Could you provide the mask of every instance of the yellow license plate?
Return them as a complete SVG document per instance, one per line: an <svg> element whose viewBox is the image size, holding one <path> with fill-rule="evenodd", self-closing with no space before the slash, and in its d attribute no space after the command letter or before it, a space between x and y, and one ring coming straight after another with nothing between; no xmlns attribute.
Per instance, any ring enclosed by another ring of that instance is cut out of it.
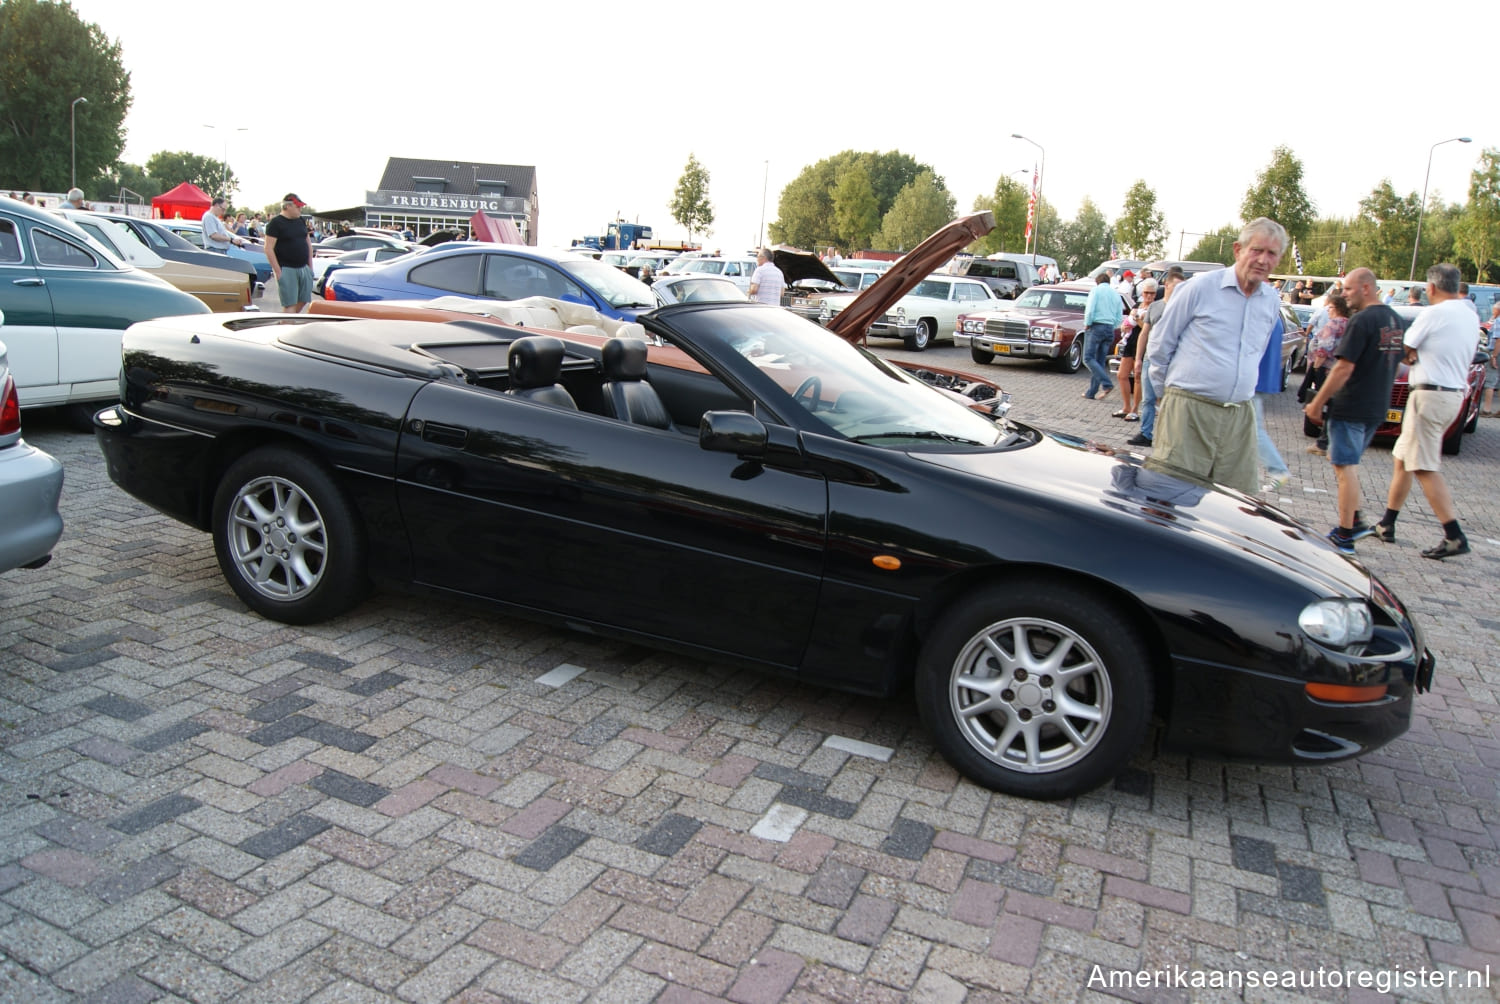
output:
<svg viewBox="0 0 1500 1004"><path fill-rule="evenodd" d="M997 344L994 347L994 351L998 354L1010 354L1011 347L1007 345Z"/></svg>
<svg viewBox="0 0 1500 1004"><path fill-rule="evenodd" d="M1401 423L1404 411L1393 409L1388 411L1386 421L1392 423Z"/></svg>

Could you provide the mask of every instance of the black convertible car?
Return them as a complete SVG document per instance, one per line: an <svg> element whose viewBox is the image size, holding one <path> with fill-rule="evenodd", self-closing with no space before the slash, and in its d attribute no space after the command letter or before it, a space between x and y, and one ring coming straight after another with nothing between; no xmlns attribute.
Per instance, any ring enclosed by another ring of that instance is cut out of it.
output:
<svg viewBox="0 0 1500 1004"><path fill-rule="evenodd" d="M1169 747L1272 763L1308 764L1358 755L1402 734L1434 664L1403 604L1363 567L1275 508L974 407L782 308L746 303L680 303L641 316L644 338L547 331L483 321L430 322L263 315L168 318L131 327L124 336L121 404L98 413L95 427L112 478L134 497L211 534L223 574L242 601L266 617L300 623L333 617L357 603L371 579L489 599L525 616L790 674L817 684L884 696L912 692L941 752L967 777L1000 791L1040 798L1069 797L1106 781L1125 765L1159 712ZM894 298L924 273L919 249L908 269L896 268L865 294ZM880 316L882 303L856 302L847 315Z"/></svg>

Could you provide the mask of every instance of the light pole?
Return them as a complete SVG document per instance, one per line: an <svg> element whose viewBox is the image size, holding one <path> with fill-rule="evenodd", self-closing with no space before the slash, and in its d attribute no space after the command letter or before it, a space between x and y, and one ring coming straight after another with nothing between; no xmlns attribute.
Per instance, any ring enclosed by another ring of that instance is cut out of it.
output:
<svg viewBox="0 0 1500 1004"><path fill-rule="evenodd" d="M227 199L227 162L228 132L233 131L238 132L249 131L249 127L237 127L232 130L226 128L224 140L224 156L221 162L221 190L219 194ZM220 127L204 123L204 128L214 131L219 131Z"/></svg>
<svg viewBox="0 0 1500 1004"><path fill-rule="evenodd" d="M1423 217L1425 213L1425 202L1433 154L1437 146L1453 142L1470 143L1472 138L1466 136L1447 139L1434 144L1430 149L1426 175L1424 177L1424 186L1422 200L1414 245L1411 267L1409 274L1409 282L1414 279L1415 270L1418 254Z"/></svg>
<svg viewBox="0 0 1500 1004"><path fill-rule="evenodd" d="M1040 235L1041 204L1042 189L1045 177L1045 149L1038 143L1020 134L1012 134L1012 138L1020 139L1036 147L1041 152L1041 167L1038 175L1036 217L1034 223L1034 231L1032 248L1033 264L1035 266Z"/></svg>
<svg viewBox="0 0 1500 1004"><path fill-rule="evenodd" d="M86 97L79 96L72 101L70 111L70 134L72 150L71 167L71 180L70 187L76 187L76 108L79 103L87 103Z"/></svg>
<svg viewBox="0 0 1500 1004"><path fill-rule="evenodd" d="M765 247L764 239L765 235L765 221L766 203L768 188L768 178L769 162L768 159L764 162L763 181L763 190L761 220L757 238L757 249Z"/></svg>

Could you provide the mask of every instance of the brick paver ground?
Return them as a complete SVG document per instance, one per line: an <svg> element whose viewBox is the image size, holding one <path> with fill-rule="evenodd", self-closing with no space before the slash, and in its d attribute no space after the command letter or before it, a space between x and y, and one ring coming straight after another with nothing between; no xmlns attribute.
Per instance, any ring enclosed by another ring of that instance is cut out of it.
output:
<svg viewBox="0 0 1500 1004"><path fill-rule="evenodd" d="M1440 565L1417 555L1439 532L1417 492L1394 547L1362 541L1360 554L1417 612L1439 657L1439 675L1408 736L1359 761L1299 770L1234 766L1142 750L1116 784L1082 798L1048 805L998 796L963 781L935 754L907 701L872 701L523 622L443 598L381 593L336 622L300 629L251 616L222 582L208 537L159 516L112 487L91 439L29 414L27 436L65 461L67 532L49 567L0 575L0 1001L659 1001L1344 1000L1494 1000L1500 983L1500 831L1495 588L1500 567L1500 422L1486 420L1448 469L1475 554ZM1117 445L1135 431L1077 396L1086 380L1012 363L987 370L1016 393L1016 415ZM1295 473L1282 505L1320 528L1332 520L1332 471L1308 455L1291 393L1271 408L1271 427ZM1299 974L1322 988L1108 989L1098 981L1117 970L1150 970L1187 981ZM1369 511L1380 512L1390 451L1376 447L1363 470ZM1430 974L1489 969L1488 988L1434 988ZM1389 994L1334 983L1412 974ZM951 365L965 355L937 349L924 358Z"/></svg>

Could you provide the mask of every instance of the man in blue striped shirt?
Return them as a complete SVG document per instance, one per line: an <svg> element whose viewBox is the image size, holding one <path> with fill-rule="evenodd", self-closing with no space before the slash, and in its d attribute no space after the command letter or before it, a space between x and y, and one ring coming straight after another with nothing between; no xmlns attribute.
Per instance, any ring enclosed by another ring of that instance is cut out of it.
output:
<svg viewBox="0 0 1500 1004"><path fill-rule="evenodd" d="M1279 298L1266 281L1288 244L1285 229L1264 216L1247 224L1234 247L1235 266L1200 274L1178 288L1152 331L1146 357L1150 381L1162 391L1153 439L1153 465L1186 472L1251 494L1258 489L1256 425L1252 404L1261 358L1280 314Z"/></svg>
<svg viewBox="0 0 1500 1004"><path fill-rule="evenodd" d="M1123 320L1123 304L1120 294L1113 289L1107 272L1101 272L1096 278L1096 285L1088 297L1083 321L1085 328L1084 333L1083 360L1091 375L1088 390L1081 396L1094 400L1103 386L1103 397L1107 397L1115 388L1109 376L1107 361L1108 352L1113 343L1114 333Z"/></svg>

